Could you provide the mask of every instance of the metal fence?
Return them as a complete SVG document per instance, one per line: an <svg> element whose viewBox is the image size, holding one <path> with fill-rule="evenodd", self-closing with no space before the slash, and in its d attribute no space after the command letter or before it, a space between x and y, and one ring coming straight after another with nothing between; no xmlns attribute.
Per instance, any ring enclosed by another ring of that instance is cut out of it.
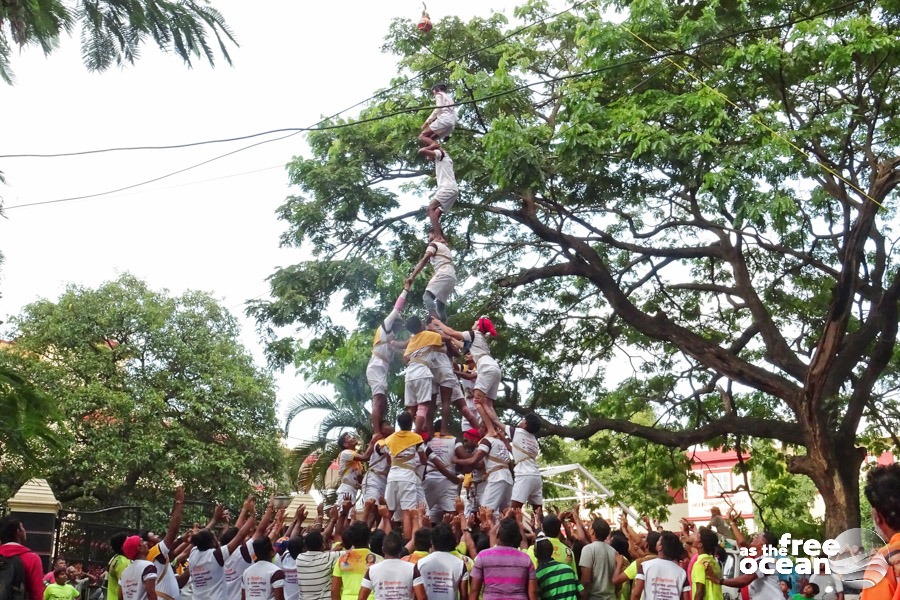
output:
<svg viewBox="0 0 900 600"><path fill-rule="evenodd" d="M70 564L81 562L85 571L93 572L104 569L113 553L109 544L110 537L119 532L138 534L142 524L142 508L138 506L121 506L94 511L60 510L57 517L55 542L53 556L59 558L65 558Z"/></svg>

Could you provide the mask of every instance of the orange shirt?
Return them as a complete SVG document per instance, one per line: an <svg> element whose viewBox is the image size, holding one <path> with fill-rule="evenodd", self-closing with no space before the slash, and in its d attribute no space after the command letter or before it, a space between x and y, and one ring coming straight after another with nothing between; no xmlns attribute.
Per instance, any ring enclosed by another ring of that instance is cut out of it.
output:
<svg viewBox="0 0 900 600"><path fill-rule="evenodd" d="M872 587L862 591L860 600L900 600L900 589L898 586L897 576L889 563L886 576ZM889 541L888 545L880 551L881 556L887 557L888 552L896 552L900 551L900 533L895 533ZM870 568L865 572L865 579L877 580L881 574Z"/></svg>

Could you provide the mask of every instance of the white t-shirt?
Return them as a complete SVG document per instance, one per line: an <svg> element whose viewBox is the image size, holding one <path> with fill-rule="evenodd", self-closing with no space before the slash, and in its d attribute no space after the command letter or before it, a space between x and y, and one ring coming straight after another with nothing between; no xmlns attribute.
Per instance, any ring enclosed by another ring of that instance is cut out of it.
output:
<svg viewBox="0 0 900 600"><path fill-rule="evenodd" d="M332 573L335 563L343 552L309 551L299 554L295 562L299 589L302 600L330 600L330 594Z"/></svg>
<svg viewBox="0 0 900 600"><path fill-rule="evenodd" d="M370 566L363 578L361 586L374 592L375 600L414 600L413 589L413 583L416 573L416 568L414 564L397 559L386 559L380 563Z"/></svg>
<svg viewBox="0 0 900 600"><path fill-rule="evenodd" d="M414 581L414 585L424 585L428 600L457 600L460 581L468 581L468 572L462 559L447 552L433 552L416 563L418 574Z"/></svg>
<svg viewBox="0 0 900 600"><path fill-rule="evenodd" d="M449 189L458 189L458 186L453 167L453 162L450 156L443 151L439 149L435 151L435 171L438 188Z"/></svg>
<svg viewBox="0 0 900 600"><path fill-rule="evenodd" d="M488 344L487 337L479 331L473 330L469 331L463 332L463 341L472 343L471 344L469 352L471 353L473 359L478 363L482 357L490 357L490 350Z"/></svg>
<svg viewBox="0 0 900 600"><path fill-rule="evenodd" d="M273 563L269 561L258 561L246 569L242 577L244 593L246 600L270 600L274 598L273 590L279 588L284 588L285 582L285 575L283 570L279 568Z"/></svg>
<svg viewBox="0 0 900 600"><path fill-rule="evenodd" d="M359 477L362 471L358 463L354 464L354 457L356 453L354 450L345 449L341 451L338 458L339 462L339 471L341 478L341 483L355 488L359 488Z"/></svg>
<svg viewBox="0 0 900 600"><path fill-rule="evenodd" d="M432 120L439 119L443 121L450 121L455 122L457 118L456 109L453 105L454 103L452 97L446 92L438 91L435 95L435 108L430 116Z"/></svg>
<svg viewBox="0 0 900 600"><path fill-rule="evenodd" d="M284 594L285 600L299 600L299 588L297 574L296 561L286 550L281 556L281 568L284 573Z"/></svg>
<svg viewBox="0 0 900 600"><path fill-rule="evenodd" d="M419 457L419 452L425 452L426 446L422 443L417 445L408 447L402 451L395 457L391 454L392 465L389 471L387 481L408 482L417 485L421 483L421 479L417 474L416 470L422 466ZM409 468L397 466L401 463L406 464Z"/></svg>
<svg viewBox="0 0 900 600"><path fill-rule="evenodd" d="M241 600L242 579L242 575L253 562L252 547L252 540L238 547L236 552L230 555L225 559L224 570L224 581L223 585L224 595L224 600Z"/></svg>
<svg viewBox="0 0 900 600"><path fill-rule="evenodd" d="M514 473L517 476L540 476L540 472L536 459L540 452L538 442L534 435L523 429L518 427L508 426L507 435L511 442L512 450L512 455L515 462Z"/></svg>
<svg viewBox="0 0 900 600"><path fill-rule="evenodd" d="M381 441L376 443L369 461L369 466L368 473L373 476L386 477L390 468L389 455L385 446Z"/></svg>
<svg viewBox="0 0 900 600"><path fill-rule="evenodd" d="M505 481L511 484L513 483L512 475L508 467L510 456L505 444L500 439L489 437L485 437L480 443L478 448L483 450L486 454L484 462L488 482L501 481Z"/></svg>
<svg viewBox="0 0 900 600"><path fill-rule="evenodd" d="M459 444L453 436L442 437L437 433L434 438L432 438L427 442L427 446L431 449L433 457L439 460L452 471L453 469L452 459L456 448ZM428 464L424 479L435 480L446 479L433 465Z"/></svg>
<svg viewBox="0 0 900 600"><path fill-rule="evenodd" d="M177 576L170 563L170 550L165 543L163 539L157 544L159 553L153 562L157 568L156 591L169 597L178 600L181 595L177 580Z"/></svg>
<svg viewBox="0 0 900 600"><path fill-rule="evenodd" d="M748 589L750 600L784 600L784 597L780 589L778 576L777 574L767 575L760 570L759 565L756 573L757 577L748 585Z"/></svg>
<svg viewBox="0 0 900 600"><path fill-rule="evenodd" d="M202 551L195 548L191 550L189 557L189 563L190 578L192 582L192 592L194 600L222 600L224 584L224 563L228 558L230 554L226 546ZM217 556L222 557L222 565L218 561Z"/></svg>
<svg viewBox="0 0 900 600"><path fill-rule="evenodd" d="M809 582L814 583L819 586L819 594L815 595L815 600L836 600L837 594L843 592L843 585L841 579L829 574L814 574L810 576Z"/></svg>
<svg viewBox="0 0 900 600"><path fill-rule="evenodd" d="M638 572L635 579L644 580L643 600L680 600L683 592L690 592L690 586L687 582L687 573L679 564L673 561L661 558L654 558L646 561L639 565Z"/></svg>
<svg viewBox="0 0 900 600"><path fill-rule="evenodd" d="M124 600L147 600L146 588L144 582L157 579L158 575L157 567L152 562L142 559L132 561L128 567L122 573L119 580L120 590Z"/></svg>
<svg viewBox="0 0 900 600"><path fill-rule="evenodd" d="M441 242L431 241L426 250L426 254L431 254L430 262L436 273L447 274L455 276L455 269L452 257L452 252L448 246Z"/></svg>

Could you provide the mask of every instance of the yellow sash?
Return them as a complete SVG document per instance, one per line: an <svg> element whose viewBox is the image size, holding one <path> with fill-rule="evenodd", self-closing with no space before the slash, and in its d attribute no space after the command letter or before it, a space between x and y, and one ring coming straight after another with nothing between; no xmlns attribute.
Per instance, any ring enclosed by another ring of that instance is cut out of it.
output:
<svg viewBox="0 0 900 600"><path fill-rule="evenodd" d="M392 459L396 457L402 452L408 448L423 443L422 437L418 434L411 431L403 431L401 430L394 433L387 438L384 442L390 452Z"/></svg>

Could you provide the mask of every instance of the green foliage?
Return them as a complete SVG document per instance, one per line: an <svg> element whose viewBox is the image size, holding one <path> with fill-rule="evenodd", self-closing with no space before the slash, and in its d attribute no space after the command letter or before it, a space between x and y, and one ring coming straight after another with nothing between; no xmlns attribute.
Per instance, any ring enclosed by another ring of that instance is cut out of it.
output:
<svg viewBox="0 0 900 600"><path fill-rule="evenodd" d="M751 495L754 501L754 511L756 520L767 528L779 533L790 532L797 539L821 539L824 534L824 523L812 517L811 512L816 494L815 486L809 478L789 473L786 467L788 456L785 449L780 449L767 440L759 440L752 445L750 458L746 461L746 467L750 473Z"/></svg>
<svg viewBox="0 0 900 600"><path fill-rule="evenodd" d="M582 439L605 429L673 448L727 443L735 437L778 439L798 450L783 459L791 473L811 476L820 492L841 494L855 513L857 442L876 443L900 429L896 398L900 360L896 348L900 271L895 218L900 169L897 3L759 2L587 2L553 19L546 1L529 1L508 18L443 19L426 38L404 19L393 22L383 49L397 56L401 76L421 76L364 109L361 118L391 117L309 134L310 154L291 163L290 179L297 189L279 212L287 227L281 242L310 250L316 260L281 269L271 277L273 301L256 303L250 311L269 335L273 361L308 363L314 348L332 352L356 335L370 336L374 321L399 291L403 274L424 251L422 198L434 189L431 166L416 154L415 135L432 101L426 91L434 81L447 80L458 102L460 122L446 148L454 160L462 198L442 223L456 258L460 284L450 306L452 327L465 328L480 314L490 314L501 333L493 348L505 375L500 406L518 414L535 408L553 433ZM633 468L618 470L657 489L675 470L663 452L637 445L604 434L591 441L599 462L622 443ZM357 328L336 327L325 312L337 307L357 316ZM274 328L295 327L315 336L304 348ZM857 514L831 514L826 524L852 526ZM604 9L620 11L621 24L604 20ZM507 38L510 29L545 19Z"/></svg>
<svg viewBox="0 0 900 600"><path fill-rule="evenodd" d="M44 300L28 305L14 321L15 350L1 353L5 365L12 366L55 402L61 422L49 425L43 435L56 439L58 447L44 449L41 456L48 466L42 472L65 507L93 508L124 504L142 504L151 511L169 508L175 482L183 482L189 500L238 503L257 485L276 486L283 458L275 409L275 393L271 377L257 368L248 352L240 345L237 321L208 294L190 291L176 298L154 290L128 274L94 289L70 286L56 302ZM8 465L5 453L0 477L9 488L36 473L34 465Z"/></svg>
<svg viewBox="0 0 900 600"><path fill-rule="evenodd" d="M190 66L195 58L206 59L211 65L216 62L211 36L226 62L232 64L227 45L236 41L233 34L219 11L209 5L208 0L79 0L73 3L56 0L21 1L0 2L0 79L12 84L11 57L16 46L37 45L48 55L58 47L60 36L72 34L76 27L80 28L82 55L86 67L93 71L103 71L114 65L133 64L139 56L141 46L149 39L165 52L172 52Z"/></svg>

